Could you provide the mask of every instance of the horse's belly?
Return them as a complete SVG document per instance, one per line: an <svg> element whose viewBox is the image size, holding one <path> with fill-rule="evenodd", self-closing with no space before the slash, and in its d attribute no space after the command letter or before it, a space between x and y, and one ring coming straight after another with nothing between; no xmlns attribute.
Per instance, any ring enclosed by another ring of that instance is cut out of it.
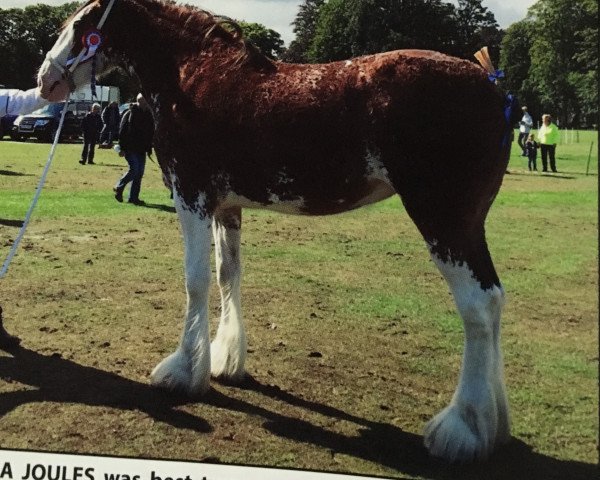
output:
<svg viewBox="0 0 600 480"><path fill-rule="evenodd" d="M327 215L340 213L358 208L386 199L395 193L394 188L386 181L379 178L367 177L359 189L348 192L348 194L335 197L328 196L326 192L319 192L319 196L310 193L287 196L283 198L274 193L270 193L267 201L256 201L231 191L225 198L219 206L224 209L234 207L262 209L288 214L303 215Z"/></svg>

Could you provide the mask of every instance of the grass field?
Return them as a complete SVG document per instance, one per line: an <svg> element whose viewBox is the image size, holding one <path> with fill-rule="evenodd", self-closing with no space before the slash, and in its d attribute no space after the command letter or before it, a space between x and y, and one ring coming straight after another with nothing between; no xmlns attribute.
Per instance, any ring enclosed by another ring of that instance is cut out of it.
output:
<svg viewBox="0 0 600 480"><path fill-rule="evenodd" d="M149 372L178 343L185 304L181 241L177 219L155 163L148 163L141 196L148 204L146 208L116 203L110 190L126 164L113 151L98 151L95 166L78 165L80 145L60 145L44 191L25 238L7 276L0 281L0 302L5 310L7 329L23 338L23 349L13 355L0 352L0 447L293 467L404 478L527 479L586 479L596 475L598 426L598 167L595 145L589 175L585 175L590 143L598 144L596 132L580 132L579 143L558 145L556 175L527 172L526 161L514 147L505 181L487 222L488 243L509 299L503 317L503 343L514 440L484 465L449 467L426 457L421 434L424 423L450 400L455 386L463 348L462 325L443 279L430 261L423 242L397 198L350 213L324 218L292 217L258 211L245 211L242 250L244 270L243 301L250 347L247 368L252 377L242 388L217 384L200 403L168 395L148 387ZM0 257L3 262L32 197L50 147L45 144L0 142ZM218 318L218 290L211 288L211 317Z"/></svg>

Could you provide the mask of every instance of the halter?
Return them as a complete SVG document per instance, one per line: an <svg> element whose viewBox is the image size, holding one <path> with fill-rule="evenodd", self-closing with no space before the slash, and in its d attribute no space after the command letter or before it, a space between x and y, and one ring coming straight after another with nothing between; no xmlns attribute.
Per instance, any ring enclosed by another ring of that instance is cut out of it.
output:
<svg viewBox="0 0 600 480"><path fill-rule="evenodd" d="M68 83L71 91L75 91L75 85L72 74L76 68L80 63L84 63L91 59L93 63L92 66L92 92L95 97L95 56L103 41L101 30L116 0L110 0L102 16L97 25L96 29L88 31L82 38L83 47L78 55L67 60L64 66L59 63L51 54L50 51L46 54L46 59L61 72L62 76Z"/></svg>

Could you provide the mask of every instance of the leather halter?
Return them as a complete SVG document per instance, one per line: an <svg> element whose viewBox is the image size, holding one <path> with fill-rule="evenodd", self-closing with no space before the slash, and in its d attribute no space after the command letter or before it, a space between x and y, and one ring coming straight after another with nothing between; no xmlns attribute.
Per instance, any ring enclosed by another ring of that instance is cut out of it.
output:
<svg viewBox="0 0 600 480"><path fill-rule="evenodd" d="M75 57L67 60L66 64L63 65L57 61L57 59L52 56L50 50L46 55L46 59L56 68L61 72L62 76L68 83L71 91L75 91L75 84L72 75L78 65L94 57L98 46L92 49L91 45L87 45L82 48L79 54ZM110 0L96 28L96 29L99 34L116 0Z"/></svg>

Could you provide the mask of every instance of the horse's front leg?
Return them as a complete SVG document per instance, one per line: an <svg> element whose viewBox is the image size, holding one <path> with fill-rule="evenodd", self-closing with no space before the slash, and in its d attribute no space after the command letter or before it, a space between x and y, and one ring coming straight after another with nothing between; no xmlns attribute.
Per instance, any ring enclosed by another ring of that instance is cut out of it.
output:
<svg viewBox="0 0 600 480"><path fill-rule="evenodd" d="M210 352L208 318L208 296L210 280L210 258L212 217L203 213L203 204L197 210L186 207L179 195L174 194L175 205L181 223L185 247L185 270L187 297L187 306L183 333L177 350L157 365L152 373L152 385L164 388L183 391L191 395L203 394L209 389L210 371Z"/></svg>
<svg viewBox="0 0 600 480"><path fill-rule="evenodd" d="M215 245L216 274L221 296L221 318L216 335L211 345L211 373L215 377L230 381L237 382L241 381L245 375L244 365L246 356L247 345L241 311L240 288L241 271L240 256L241 216L241 208L234 208L216 213L213 225L213 234Z"/></svg>

